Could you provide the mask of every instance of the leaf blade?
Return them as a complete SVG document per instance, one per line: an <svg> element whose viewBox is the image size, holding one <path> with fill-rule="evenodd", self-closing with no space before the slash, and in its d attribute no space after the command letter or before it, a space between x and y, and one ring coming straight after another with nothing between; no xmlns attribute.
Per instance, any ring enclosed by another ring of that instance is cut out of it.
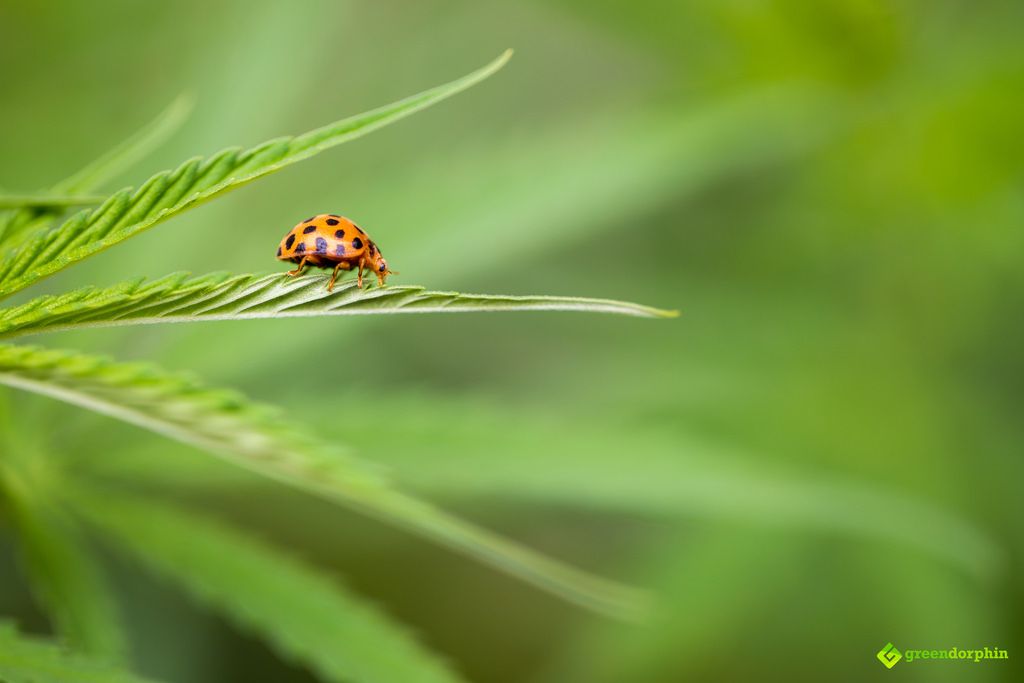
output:
<svg viewBox="0 0 1024 683"><path fill-rule="evenodd" d="M259 276L215 274L188 279L181 273L148 283L130 282L103 289L86 288L62 295L41 297L14 308L0 309L0 339L51 331L123 325L338 315L504 311L570 311L620 314L641 317L673 317L675 313L628 302L577 297L484 295L429 291L421 287L393 286L360 290L354 282L340 283L332 293L326 290L326 275L291 279L280 273Z"/></svg>
<svg viewBox="0 0 1024 683"><path fill-rule="evenodd" d="M155 118L122 142L91 162L74 174L56 184L53 189L56 192L76 193L89 191L103 184L125 169L142 160L177 131L188 117L194 105L193 98L187 94L181 94Z"/></svg>
<svg viewBox="0 0 1024 683"><path fill-rule="evenodd" d="M643 594L631 588L584 572L464 521L392 487L376 470L313 440L267 409L232 392L211 390L189 378L171 374L151 366L123 364L88 355L20 346L0 346L0 383L65 401L136 425L216 455L233 464L406 529L458 551L586 608L616 616L633 617L645 611Z"/></svg>
<svg viewBox="0 0 1024 683"><path fill-rule="evenodd" d="M432 653L425 649L401 626L334 581L275 548L211 518L148 498L143 500L121 492L75 487L69 497L78 512L123 550L159 574L175 582L195 598L221 612L243 628L257 633L288 659L298 659L326 680L342 683L401 683L408 680L426 683L456 683L460 679Z"/></svg>
<svg viewBox="0 0 1024 683"><path fill-rule="evenodd" d="M236 148L227 149L206 160L192 159L173 171L165 171L152 177L136 191L125 190L113 196L97 210L80 212L55 231L38 237L6 255L5 262L10 264L0 277L0 297L7 296L78 261L97 253L154 226L158 223L224 193L328 149L388 125L475 85L500 69L512 55L510 50L489 64L456 80L368 112L349 117L298 136L279 138L244 151Z"/></svg>
<svg viewBox="0 0 1024 683"><path fill-rule="evenodd" d="M0 194L0 209L43 208L59 208L73 206L81 206L101 203L105 197L98 195L81 195L49 193L50 194Z"/></svg>
<svg viewBox="0 0 1024 683"><path fill-rule="evenodd" d="M123 142L91 162L71 176L57 183L50 189L50 193L60 196L69 195L78 196L92 191L126 168L142 159L167 139L182 125L192 108L192 98L186 95L180 95L154 119ZM18 210L0 219L0 246L8 244L15 238L26 239L38 234L47 228L59 213L52 204L47 210ZM100 196L99 201L88 203L101 203L104 198Z"/></svg>
<svg viewBox="0 0 1024 683"><path fill-rule="evenodd" d="M147 680L125 670L80 654L68 652L58 646L43 640L20 635L8 624L0 624L0 679L8 683L143 683Z"/></svg>
<svg viewBox="0 0 1024 683"><path fill-rule="evenodd" d="M74 521L56 511L20 496L10 496L13 524L30 585L39 602L49 616L55 629L72 649L111 662L120 661L127 649L125 635L116 613L113 597L98 564L81 537Z"/></svg>

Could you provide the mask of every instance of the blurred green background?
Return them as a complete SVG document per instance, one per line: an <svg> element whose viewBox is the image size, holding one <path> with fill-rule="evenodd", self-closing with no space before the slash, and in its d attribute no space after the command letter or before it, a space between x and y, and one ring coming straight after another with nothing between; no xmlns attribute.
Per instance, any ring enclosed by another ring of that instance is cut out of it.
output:
<svg viewBox="0 0 1024 683"><path fill-rule="evenodd" d="M2 0L0 12L0 187L21 192L45 188L126 137L183 92L196 98L191 119L167 144L108 189L136 183L191 156L302 131L455 78L514 46L517 55L503 72L455 99L200 208L44 282L33 294L183 270L273 271L276 242L296 221L318 212L342 213L365 226L401 273L394 283L481 292L570 294L634 300L683 312L669 322L546 313L333 318L159 326L61 333L40 342L162 363L281 406L316 434L388 467L407 488L556 557L652 590L658 609L645 624L621 623L589 614L401 532L230 469L149 433L40 398L18 396L14 425L42 450L213 510L327 569L405 623L470 680L485 681L859 680L885 675L907 680L1020 681L1023 632L1024 263L1024 4L1017 2L726 1L310 2L43 2ZM312 676L127 562L110 556L139 671L171 681L306 681ZM902 649L1000 646L1011 653L1008 663L919 662L886 672L873 655L890 640ZM30 631L46 632L8 544L0 546L0 610Z"/></svg>

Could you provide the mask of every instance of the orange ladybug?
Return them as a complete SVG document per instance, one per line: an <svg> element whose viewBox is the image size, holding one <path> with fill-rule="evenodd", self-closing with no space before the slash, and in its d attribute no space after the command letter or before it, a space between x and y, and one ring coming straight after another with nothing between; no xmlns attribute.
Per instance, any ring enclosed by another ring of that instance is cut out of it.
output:
<svg viewBox="0 0 1024 683"><path fill-rule="evenodd" d="M323 268L333 267L334 271L327 288L331 292L340 270L358 269L357 281L359 288L363 287L363 269L371 269L378 278L380 286L384 286L387 275L397 273L389 270L387 263L376 245L361 228L349 219L333 214L321 214L300 222L282 239L276 255L279 260L297 263L298 267L286 274L293 277L298 276L307 265Z"/></svg>

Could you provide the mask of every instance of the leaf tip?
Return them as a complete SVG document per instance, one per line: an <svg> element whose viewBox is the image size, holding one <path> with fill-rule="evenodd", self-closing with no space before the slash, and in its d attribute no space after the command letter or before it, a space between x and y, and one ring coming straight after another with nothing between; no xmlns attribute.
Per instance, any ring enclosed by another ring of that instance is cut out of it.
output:
<svg viewBox="0 0 1024 683"><path fill-rule="evenodd" d="M488 75L492 74L496 72L506 65L513 55L514 51L512 48L508 48L494 60L482 69L480 70Z"/></svg>
<svg viewBox="0 0 1024 683"><path fill-rule="evenodd" d="M177 124L184 120L191 113L195 106L197 99L196 94L190 90L186 90L177 95L168 108L169 114Z"/></svg>

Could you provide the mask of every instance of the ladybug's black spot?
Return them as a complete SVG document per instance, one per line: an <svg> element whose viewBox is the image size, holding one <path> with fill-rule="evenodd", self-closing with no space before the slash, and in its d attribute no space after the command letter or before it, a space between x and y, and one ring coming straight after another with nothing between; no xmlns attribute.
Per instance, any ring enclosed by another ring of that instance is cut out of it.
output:
<svg viewBox="0 0 1024 683"><path fill-rule="evenodd" d="M309 223L313 221L316 217L315 216L309 218L302 222L306 223Z"/></svg>
<svg viewBox="0 0 1024 683"><path fill-rule="evenodd" d="M316 227L315 225L311 225L306 227L305 227L303 231L304 234L308 234L314 231L315 231Z"/></svg>
<svg viewBox="0 0 1024 683"><path fill-rule="evenodd" d="M332 226L336 225L340 222L339 221L333 218L328 218L326 221L327 224Z"/></svg>
<svg viewBox="0 0 1024 683"><path fill-rule="evenodd" d="M345 235L345 231L342 229L336 230L335 237L335 238L339 239L343 239Z"/></svg>
<svg viewBox="0 0 1024 683"><path fill-rule="evenodd" d="M345 249L344 245L339 243L336 246L335 252L337 256L343 256L345 253Z"/></svg>
<svg viewBox="0 0 1024 683"><path fill-rule="evenodd" d="M316 254L326 254L327 250L327 241L322 237L316 237Z"/></svg>
<svg viewBox="0 0 1024 683"><path fill-rule="evenodd" d="M276 253L277 257L280 257L282 253L282 251L280 247L279 246Z"/></svg>
<svg viewBox="0 0 1024 683"><path fill-rule="evenodd" d="M362 248L363 247L363 243L361 239L357 237L352 239L352 244L353 248L357 250Z"/></svg>
<svg viewBox="0 0 1024 683"><path fill-rule="evenodd" d="M285 244L285 248L290 249L292 249L291 248L295 241L295 235L290 233L286 240Z"/></svg>
<svg viewBox="0 0 1024 683"><path fill-rule="evenodd" d="M299 243L296 248L296 253L300 254L305 253L306 247L307 246L303 243Z"/></svg>
<svg viewBox="0 0 1024 683"><path fill-rule="evenodd" d="M370 255L372 256L374 255L376 251L375 245L371 240L368 245L368 250Z"/></svg>

